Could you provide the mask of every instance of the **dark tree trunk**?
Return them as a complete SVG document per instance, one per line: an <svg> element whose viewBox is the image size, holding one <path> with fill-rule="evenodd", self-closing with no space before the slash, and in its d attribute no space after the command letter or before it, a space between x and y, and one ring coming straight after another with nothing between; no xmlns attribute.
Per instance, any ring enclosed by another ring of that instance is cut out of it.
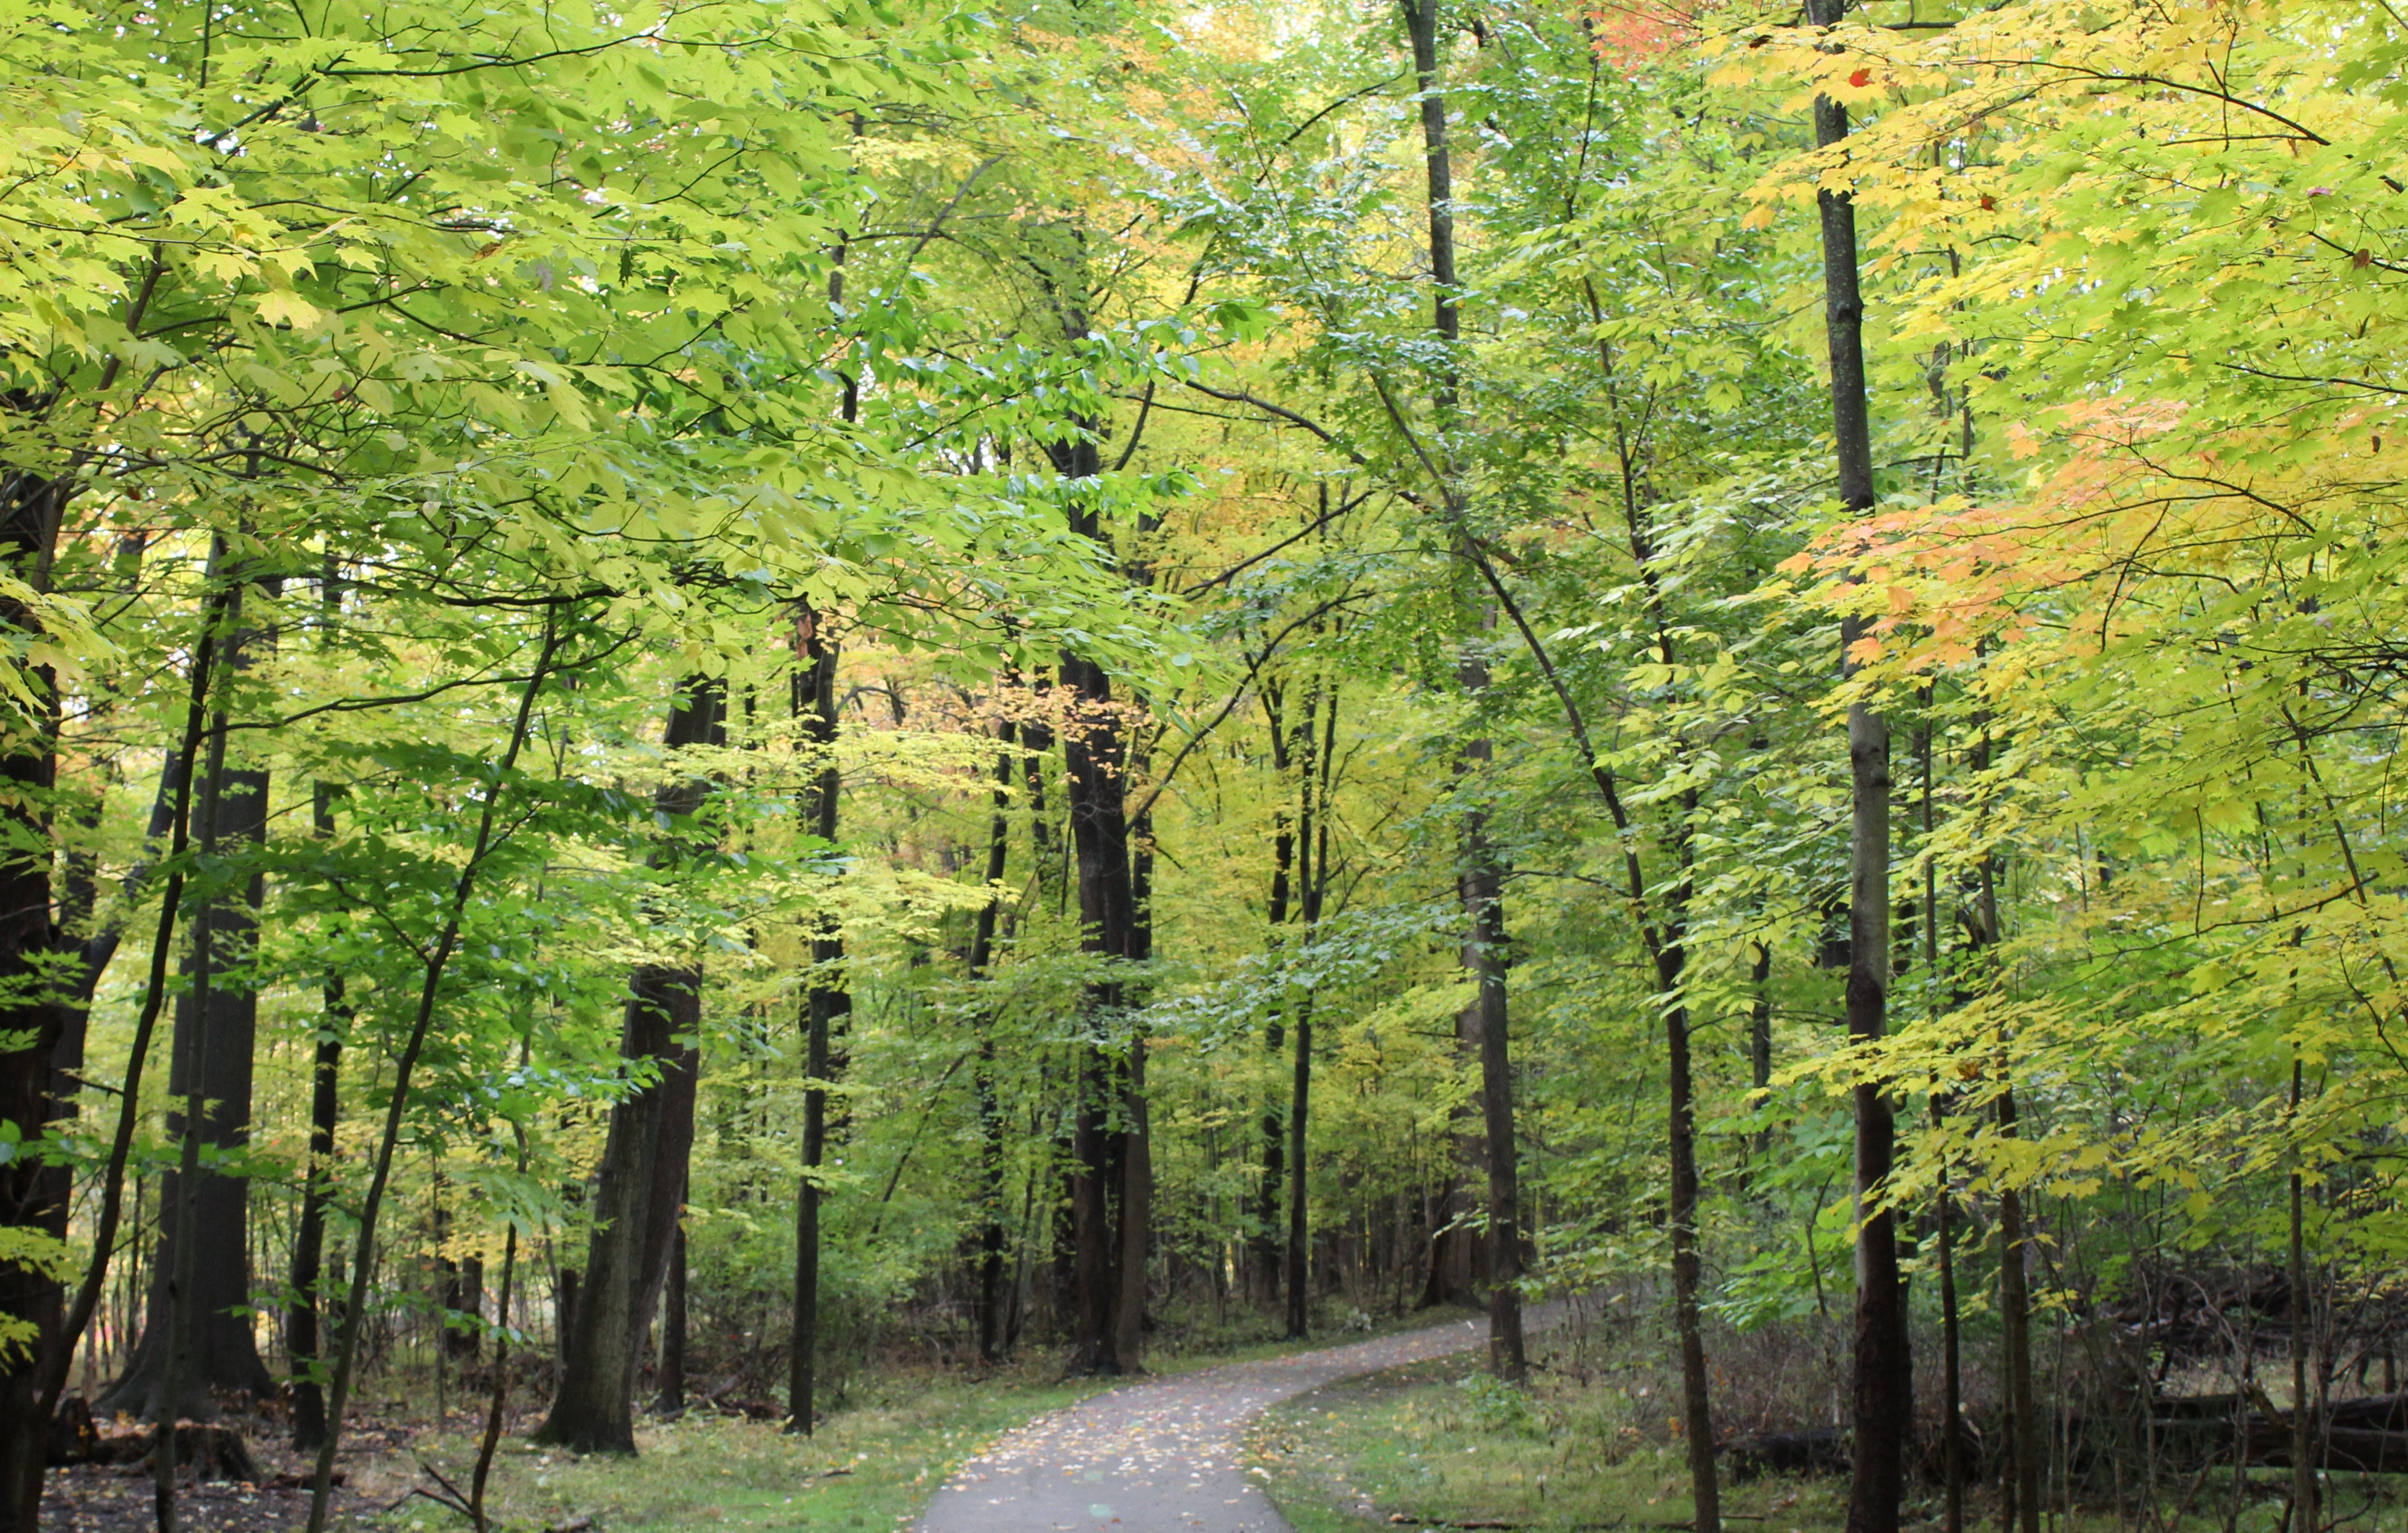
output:
<svg viewBox="0 0 2408 1533"><path fill-rule="evenodd" d="M1291 1139L1290 1160L1296 1171L1291 1180L1286 1237L1286 1336L1296 1340L1308 1335L1311 1305L1308 1216L1309 1109L1312 1054L1312 1002L1309 994L1299 1003L1296 1023L1288 1116Z"/></svg>
<svg viewBox="0 0 2408 1533"><path fill-rule="evenodd" d="M980 1139L980 1227L976 1309L981 1362L998 1364L1005 1354L1006 1248L1005 1209L1007 1148L996 1075L999 1061L993 1011L982 1003L978 1012L977 1064L974 1083ZM1015 727L1007 721L999 732L1004 749L997 755L984 880L989 890L996 889L1007 871L1010 838L1010 795L1013 781ZM977 912L967 966L968 977L975 982L990 975L1000 902L992 896Z"/></svg>
<svg viewBox="0 0 2408 1533"><path fill-rule="evenodd" d="M287 1319L287 1351L291 1366L294 1451L312 1454L325 1441L328 1426L320 1362L322 1340L320 1283L340 1100L340 1060L353 1013L346 999L343 977L329 971L322 981L322 1016L313 1049L310 1128L302 1202L292 1254L291 1302ZM337 832L335 784L320 781L312 787L312 835L322 843L331 843ZM331 631L340 611L341 585L336 556L329 552L319 581L322 631Z"/></svg>
<svg viewBox="0 0 2408 1533"><path fill-rule="evenodd" d="M57 714L51 674L45 666L34 673L45 705L31 716L11 705L0 776L7 790L0 806L0 836L13 851L0 861L0 980L11 998L0 1008L0 1031L19 1046L0 1053L0 1121L35 1141L51 1117L50 1064L67 1011L38 992L36 976L63 940L53 921L49 796L54 785ZM38 1519L48 1427L39 1400L38 1364L33 1351L13 1348L0 1366L0 1531L33 1533ZM61 480L14 470L0 477L0 566L38 592L47 590L51 555L70 486ZM38 1159L18 1155L0 1168L0 1226L48 1233L62 1223L52 1186ZM0 1266L0 1316L33 1326L44 1349L57 1345L62 1293L57 1280L32 1266ZM39 635L38 620L15 599L0 597L0 632L20 640Z"/></svg>
<svg viewBox="0 0 2408 1533"><path fill-rule="evenodd" d="M2304 1186L2302 1174L2295 1168L2287 1178L2288 1217L2286 1266L2288 1349L2293 1397L2289 1417L2292 1480L2288 1526L2292 1533L2318 1533L2317 1468L2320 1459L2315 1451L2316 1410L2309 1381L2313 1322L2304 1235ZM2295 1050L2290 1082L2289 1114L2295 1121L2302 1103L2304 1076L2302 1062Z"/></svg>
<svg viewBox="0 0 2408 1533"><path fill-rule="evenodd" d="M1944 1164L1936 1210L1940 1287L1942 1307L1943 1533L1964 1533L1964 1429L1962 1408L1960 1320L1955 1267L1954 1201ZM1937 1096L1932 1102L1933 1125L1944 1133L1944 1110Z"/></svg>
<svg viewBox="0 0 2408 1533"><path fill-rule="evenodd" d="M796 1205L794 1314L789 1360L788 1431L810 1436L817 1424L816 1368L820 1348L820 1289L823 1192L818 1180L825 1158L828 1126L826 1084L836 1068L832 1034L850 1011L850 994L838 976L845 954L839 929L830 921L823 923L811 940L812 969L807 985L803 1021L806 1077L803 1163ZM808 808L813 833L822 843L833 844L838 826L840 777L833 753L838 736L838 706L835 691L838 649L823 614L805 605L797 609L792 711L804 724L804 736L822 755Z"/></svg>
<svg viewBox="0 0 2408 1533"><path fill-rule="evenodd" d="M657 1409L664 1414L680 1414L685 1408L685 1364L688 1321L687 1296L687 1235L681 1221L673 1238L664 1296L657 1382Z"/></svg>
<svg viewBox="0 0 2408 1533"><path fill-rule="evenodd" d="M1491 1325L1491 1364L1500 1377L1518 1382L1526 1374L1518 1286L1520 1261L1518 1172L1513 1142L1501 868L1489 835L1485 809L1475 807L1464 812L1458 835L1457 894L1471 932L1463 951L1465 967L1475 974L1479 994L1468 1022L1479 1060L1488 1193L1485 1284ZM1432 332L1449 352L1434 372L1433 404L1442 431L1454 425L1459 390L1453 351L1460 337L1447 106L1440 72L1440 0L1401 0L1420 93L1420 116L1425 151L1426 222L1433 287ZM1458 679L1467 695L1477 696L1489 685L1487 666L1473 652L1458 661ZM1459 557L1472 552L1457 492L1452 481L1442 491ZM1461 754L1468 776L1483 772L1494 755L1490 741L1483 738L1466 742ZM1480 625L1493 627L1493 612Z"/></svg>
<svg viewBox="0 0 2408 1533"><path fill-rule="evenodd" d="M1096 663L1065 653L1058 677L1072 697L1063 747L1083 950L1106 966L1087 986L1083 1004L1089 1039L1080 1048L1078 1112L1073 1134L1072 1214L1077 1297L1072 1368L1077 1372L1116 1374L1137 1367L1134 1346L1141 1333L1143 1256L1150 1239L1150 1157L1143 1104L1142 1039L1113 1038L1126 1028L1125 963L1135 955L1137 917L1126 802L1127 742L1106 672ZM1071 480L1092 478L1102 470L1091 430L1051 450L1057 470ZM1100 544L1106 537L1094 510L1082 505L1072 510L1073 530ZM1066 331L1083 334L1083 316L1066 322Z"/></svg>
<svg viewBox="0 0 2408 1533"><path fill-rule="evenodd" d="M1309 1205L1310 1184L1310 1099L1313 1041L1313 994L1307 990L1297 1002L1288 1117L1290 1177L1285 1246L1286 1336L1299 1340L1308 1335L1311 1308ZM1296 769L1296 865L1307 942L1311 941L1319 919L1326 878L1321 863L1327 848L1320 819L1316 764L1318 750L1317 722L1322 688L1317 680L1307 691L1294 747L1283 754L1292 757Z"/></svg>
<svg viewBox="0 0 2408 1533"><path fill-rule="evenodd" d="M483 1297L483 1267L480 1258L470 1257L445 1261L442 1306L447 1314L443 1341L444 1355L453 1361L473 1365L480 1354Z"/></svg>
<svg viewBox="0 0 2408 1533"><path fill-rule="evenodd" d="M1893 1216L1881 1204L1894 1153L1892 1108L1881 1087L1868 1082L1856 1087L1855 1192L1858 1203L1849 1533L1897 1533L1913 1408L1904 1297ZM1851 1038L1861 1042L1884 1036L1890 943L1889 838L1890 754L1886 721L1861 701L1848 709L1848 736L1853 792L1847 1017ZM1853 200L1844 191L1818 193L1838 492L1850 512L1869 512L1875 501L1862 337L1862 310ZM1828 147L1846 138L1849 120L1842 103L1818 95L1813 107L1818 145ZM1820 27L1837 23L1844 0L1810 0L1808 21ZM1854 670L1853 648L1862 632L1858 619L1842 623L1843 672Z"/></svg>
<svg viewBox="0 0 2408 1533"><path fill-rule="evenodd" d="M98 1401L98 1410L149 1417L159 1411L173 1321L170 1313L176 1273L189 1269L190 1361L179 1372L177 1412L192 1417L209 1413L211 1391L265 1398L276 1388L254 1340L247 1178L202 1170L193 1182L190 1224L179 1214L164 1221L142 1336L125 1372ZM179 964L189 988L177 998L167 1088L173 1100L206 1103L194 1138L201 1152L237 1155L249 1142L259 997L250 971L265 890L264 875L254 869L238 886L213 890L194 921L194 948ZM235 766L204 787L211 809L199 836L222 859L253 865L265 840L270 783L265 769ZM238 621L227 642L226 659L236 675L257 664L264 633ZM180 1211L187 1199L183 1169L163 1176L161 1209ZM184 1136L184 1112L168 1113L168 1133ZM180 1251L176 1236L189 1226L194 1249Z"/></svg>
<svg viewBox="0 0 2408 1533"><path fill-rule="evenodd" d="M1266 1103L1260 1123L1262 1168L1254 1235L1250 1246L1254 1284L1264 1303L1278 1303L1283 1284L1281 1226L1287 1163L1287 1130L1277 1092ZM1269 943L1275 951L1283 941L1288 917L1297 844L1285 793L1294 750L1283 710L1283 690L1274 681L1267 681L1261 694L1268 726L1273 770L1281 785L1280 803L1273 819L1272 863L1267 907ZM1285 1017L1276 999L1265 1023L1264 1048L1275 1065L1284 1056L1286 1042Z"/></svg>
<svg viewBox="0 0 2408 1533"><path fill-rule="evenodd" d="M342 1052L352 1016L340 976L329 974L323 981L322 1016L313 1053L309 1153L301 1211L293 1251L292 1306L288 1313L287 1348L293 1368L294 1448L312 1453L325 1441L327 1423L322 1382L319 1375L321 1282L326 1211L332 1191L332 1168L339 1110L339 1071ZM330 840L335 831L333 786L321 782L313 788L313 834Z"/></svg>
<svg viewBox="0 0 2408 1533"><path fill-rule="evenodd" d="M652 1084L612 1107L603 1157L594 1183L594 1228L578 1296L567 1319L561 1376L552 1407L536 1438L580 1453L633 1454L633 1400L640 1342L658 1301L682 1196L693 1137L701 976L694 967L646 965L632 974L620 1042L624 1060L654 1062L659 1074ZM723 684L699 677L687 679L667 722L664 743L670 752L724 741ZM670 842L654 854L662 864L676 861L697 834L690 823L709 795L708 781L691 776L670 781L656 793L655 811L670 827Z"/></svg>
<svg viewBox="0 0 2408 1533"><path fill-rule="evenodd" d="M2004 1361L2007 1426L2001 1498L2001 1533L2040 1533L2042 1453L2033 1387L2029 1334L2029 1295L2026 1265L2027 1240L2019 1191L2009 1185L2000 1189L1999 1223L2001 1326ZM1998 1125L2002 1138L2016 1136L2017 1115L2012 1088L1998 1097Z"/></svg>

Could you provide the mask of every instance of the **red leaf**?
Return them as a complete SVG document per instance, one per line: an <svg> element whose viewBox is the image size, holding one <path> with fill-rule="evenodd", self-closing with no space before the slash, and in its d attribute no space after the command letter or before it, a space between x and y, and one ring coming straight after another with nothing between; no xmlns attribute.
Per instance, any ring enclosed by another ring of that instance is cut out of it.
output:
<svg viewBox="0 0 2408 1533"><path fill-rule="evenodd" d="M1984 210L1993 210L1996 205L1993 196L1987 193L1982 193L1979 200L1979 206Z"/></svg>
<svg viewBox="0 0 2408 1533"><path fill-rule="evenodd" d="M1848 81L1851 87L1861 89L1869 85L1871 79L1871 70L1868 67L1861 67L1851 74Z"/></svg>

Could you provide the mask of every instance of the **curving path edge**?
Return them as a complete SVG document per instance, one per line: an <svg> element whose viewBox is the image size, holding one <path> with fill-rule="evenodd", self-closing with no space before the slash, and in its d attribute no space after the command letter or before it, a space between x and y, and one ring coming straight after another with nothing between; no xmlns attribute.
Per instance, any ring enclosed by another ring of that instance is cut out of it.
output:
<svg viewBox="0 0 2408 1533"><path fill-rule="evenodd" d="M1331 1382L1459 1353L1486 1343L1486 1321L1463 1320L1376 1340L1133 1383L1035 1418L963 1464L943 1483L917 1526L921 1533L1289 1533L1289 1527L1240 1460L1241 1428L1265 1408ZM1561 1317L1559 1304L1526 1311L1526 1332L1536 1332Z"/></svg>

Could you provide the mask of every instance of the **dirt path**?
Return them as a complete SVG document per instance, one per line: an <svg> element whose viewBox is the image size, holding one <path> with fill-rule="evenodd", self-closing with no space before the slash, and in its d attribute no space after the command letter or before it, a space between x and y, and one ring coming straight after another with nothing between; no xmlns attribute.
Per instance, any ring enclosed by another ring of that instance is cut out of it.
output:
<svg viewBox="0 0 2408 1533"><path fill-rule="evenodd" d="M918 1527L924 1533L1288 1533L1288 1526L1239 1460L1243 1424L1266 1407L1329 1383L1484 1346L1486 1321L1465 1320L1354 1344L1232 1365L1119 1388L1031 1421L960 1468L939 1492ZM1534 1330L1555 1316L1533 1311L1525 1324Z"/></svg>

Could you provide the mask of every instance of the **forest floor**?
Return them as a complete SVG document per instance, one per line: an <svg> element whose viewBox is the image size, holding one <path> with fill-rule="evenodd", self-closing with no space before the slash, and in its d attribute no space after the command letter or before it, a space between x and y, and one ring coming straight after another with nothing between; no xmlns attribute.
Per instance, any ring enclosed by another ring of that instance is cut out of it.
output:
<svg viewBox="0 0 2408 1533"><path fill-rule="evenodd" d="M1244 1462L1239 1440L1250 1421L1271 1404L1335 1380L1483 1346L1487 1331L1483 1321L1460 1319L1368 1340L1171 1375L1118 1388L1017 1427L959 1468L944 1483L920 1525L924 1533L1025 1533L1086 1528L1107 1533L1116 1526L1134 1533L1270 1533L1284 1527Z"/></svg>
<svg viewBox="0 0 2408 1533"><path fill-rule="evenodd" d="M1246 1451L1274 1503L1298 1533L1362 1533L1366 1529L1619 1529L1633 1533L1687 1530L1693 1516L1684 1453L1679 1445L1647 1441L1630 1420L1635 1403L1626 1393L1541 1372L1526 1394L1495 1384L1476 1355L1457 1355L1333 1383L1272 1407L1248 1433ZM1843 1526L1847 1481L1838 1478L1770 1478L1724 1486L1724 1515L1735 1533L1819 1533Z"/></svg>
<svg viewBox="0 0 2408 1533"><path fill-rule="evenodd" d="M885 1533L911 1524L951 1470L1010 1429L1111 1387L1112 1381L1062 1378L1058 1358L1039 1348L1014 1367L981 1374L914 1362L863 1368L851 1383L850 1398L808 1440L786 1435L779 1422L697 1411L677 1419L639 1419L636 1460L590 1457L532 1446L525 1438L541 1421L540 1399L520 1392L494 1467L487 1509L501 1533L681 1533L692 1529L827 1529L838 1533ZM390 1398L372 1397L355 1413L341 1452L334 1526L380 1533L452 1533L466 1519L423 1493L467 1487L483 1418L480 1405L435 1411L426 1393L394 1384ZM255 1483L182 1482L178 1506L184 1533L294 1533L307 1526L310 1462L285 1447L288 1424L270 1418L238 1423L263 1480ZM1149 1371L1165 1380L1430 1326L1426 1312L1319 1334L1304 1344L1276 1340L1270 1321L1250 1314L1167 1325ZM150 1533L154 1526L151 1469L141 1465L79 1465L52 1470L45 1497L43 1533Z"/></svg>

